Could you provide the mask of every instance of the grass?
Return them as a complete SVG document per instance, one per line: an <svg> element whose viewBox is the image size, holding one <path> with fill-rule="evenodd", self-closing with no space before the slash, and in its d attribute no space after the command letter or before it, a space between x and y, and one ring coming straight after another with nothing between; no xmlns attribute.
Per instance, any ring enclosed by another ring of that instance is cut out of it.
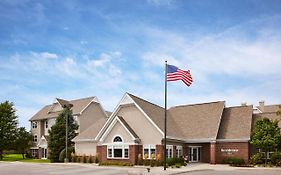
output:
<svg viewBox="0 0 281 175"><path fill-rule="evenodd" d="M1 161L16 161L25 162L40 163L50 163L50 160L48 159L35 159L27 158L23 159L21 154L4 154L3 156L3 160Z"/></svg>

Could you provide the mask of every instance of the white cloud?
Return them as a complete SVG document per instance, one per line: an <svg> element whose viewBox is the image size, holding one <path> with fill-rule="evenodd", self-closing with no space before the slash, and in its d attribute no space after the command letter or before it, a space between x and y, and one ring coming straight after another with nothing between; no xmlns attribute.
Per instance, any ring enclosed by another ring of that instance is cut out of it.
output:
<svg viewBox="0 0 281 175"><path fill-rule="evenodd" d="M41 56L46 59L54 59L58 58L57 54L47 52L44 52L40 53Z"/></svg>

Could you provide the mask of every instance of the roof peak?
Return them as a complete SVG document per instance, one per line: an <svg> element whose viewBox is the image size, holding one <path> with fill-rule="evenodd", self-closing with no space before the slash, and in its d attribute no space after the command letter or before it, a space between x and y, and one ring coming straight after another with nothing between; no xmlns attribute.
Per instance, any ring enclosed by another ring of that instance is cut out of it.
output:
<svg viewBox="0 0 281 175"><path fill-rule="evenodd" d="M156 104L144 99L130 93L126 92L128 95L136 98L150 104L160 108L165 109L159 105Z"/></svg>

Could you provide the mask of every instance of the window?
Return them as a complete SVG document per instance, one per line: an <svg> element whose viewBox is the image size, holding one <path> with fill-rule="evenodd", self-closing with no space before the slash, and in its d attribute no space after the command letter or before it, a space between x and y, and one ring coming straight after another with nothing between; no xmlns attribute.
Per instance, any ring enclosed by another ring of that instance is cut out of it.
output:
<svg viewBox="0 0 281 175"><path fill-rule="evenodd" d="M111 158L124 159L128 159L129 157L129 146L125 145L110 145L108 146L107 147L107 158Z"/></svg>
<svg viewBox="0 0 281 175"><path fill-rule="evenodd" d="M32 122L32 128L37 128L37 122Z"/></svg>
<svg viewBox="0 0 281 175"><path fill-rule="evenodd" d="M33 138L33 142L37 142L37 135L34 135Z"/></svg>
<svg viewBox="0 0 281 175"><path fill-rule="evenodd" d="M155 159L156 157L156 149L155 145L144 145L143 148L143 158L146 159Z"/></svg>
<svg viewBox="0 0 281 175"><path fill-rule="evenodd" d="M168 158L172 158L173 156L173 145L167 145L166 150L166 157Z"/></svg>
<svg viewBox="0 0 281 175"><path fill-rule="evenodd" d="M48 128L48 121L45 121L45 128Z"/></svg>
<svg viewBox="0 0 281 175"><path fill-rule="evenodd" d="M122 138L120 136L116 136L113 141L114 142L122 142Z"/></svg>
<svg viewBox="0 0 281 175"><path fill-rule="evenodd" d="M181 146L176 146L176 154L177 158L181 158L183 155L183 147Z"/></svg>
<svg viewBox="0 0 281 175"><path fill-rule="evenodd" d="M32 149L31 151L32 157L37 157L37 149Z"/></svg>

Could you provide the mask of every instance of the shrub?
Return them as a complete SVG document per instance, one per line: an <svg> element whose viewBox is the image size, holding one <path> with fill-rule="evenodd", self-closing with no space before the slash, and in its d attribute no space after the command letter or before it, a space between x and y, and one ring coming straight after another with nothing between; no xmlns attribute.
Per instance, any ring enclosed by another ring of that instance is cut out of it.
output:
<svg viewBox="0 0 281 175"><path fill-rule="evenodd" d="M230 164L231 165L241 165L245 164L245 163L244 159L235 157L230 157L226 159L226 163Z"/></svg>
<svg viewBox="0 0 281 175"><path fill-rule="evenodd" d="M167 158L166 162L167 164L167 166L172 166L178 164L182 166L185 166L184 159L182 158Z"/></svg>
<svg viewBox="0 0 281 175"><path fill-rule="evenodd" d="M133 164L128 162L117 162L103 161L105 162L101 162L100 161L99 166L133 166Z"/></svg>
<svg viewBox="0 0 281 175"><path fill-rule="evenodd" d="M138 159L137 164L139 165L143 165L143 163L142 154L138 154Z"/></svg>
<svg viewBox="0 0 281 175"><path fill-rule="evenodd" d="M96 155L94 158L94 163L99 163L99 154L97 152Z"/></svg>
<svg viewBox="0 0 281 175"><path fill-rule="evenodd" d="M261 153L257 153L250 158L250 163L255 164L253 165L262 164L264 163L264 155Z"/></svg>
<svg viewBox="0 0 281 175"><path fill-rule="evenodd" d="M87 163L87 158L85 154L83 154L81 162L83 163Z"/></svg>
<svg viewBox="0 0 281 175"><path fill-rule="evenodd" d="M281 166L281 152L276 152L272 154L271 157L271 162L272 164L277 166Z"/></svg>
<svg viewBox="0 0 281 175"><path fill-rule="evenodd" d="M88 155L87 162L88 163L93 163L93 159L91 154L89 157Z"/></svg>
<svg viewBox="0 0 281 175"><path fill-rule="evenodd" d="M175 166L176 168L180 168L182 165L180 163L176 163Z"/></svg>
<svg viewBox="0 0 281 175"><path fill-rule="evenodd" d="M63 162L66 156L66 152L64 148L60 153L59 156L59 161L62 162ZM74 151L74 147L68 147L67 153L68 151L67 155L68 153L67 157L70 161L71 157L71 155Z"/></svg>
<svg viewBox="0 0 281 175"><path fill-rule="evenodd" d="M76 156L76 162L80 163L81 159L81 156Z"/></svg>
<svg viewBox="0 0 281 175"><path fill-rule="evenodd" d="M71 154L71 162L76 162L77 160L77 156L75 154Z"/></svg>

